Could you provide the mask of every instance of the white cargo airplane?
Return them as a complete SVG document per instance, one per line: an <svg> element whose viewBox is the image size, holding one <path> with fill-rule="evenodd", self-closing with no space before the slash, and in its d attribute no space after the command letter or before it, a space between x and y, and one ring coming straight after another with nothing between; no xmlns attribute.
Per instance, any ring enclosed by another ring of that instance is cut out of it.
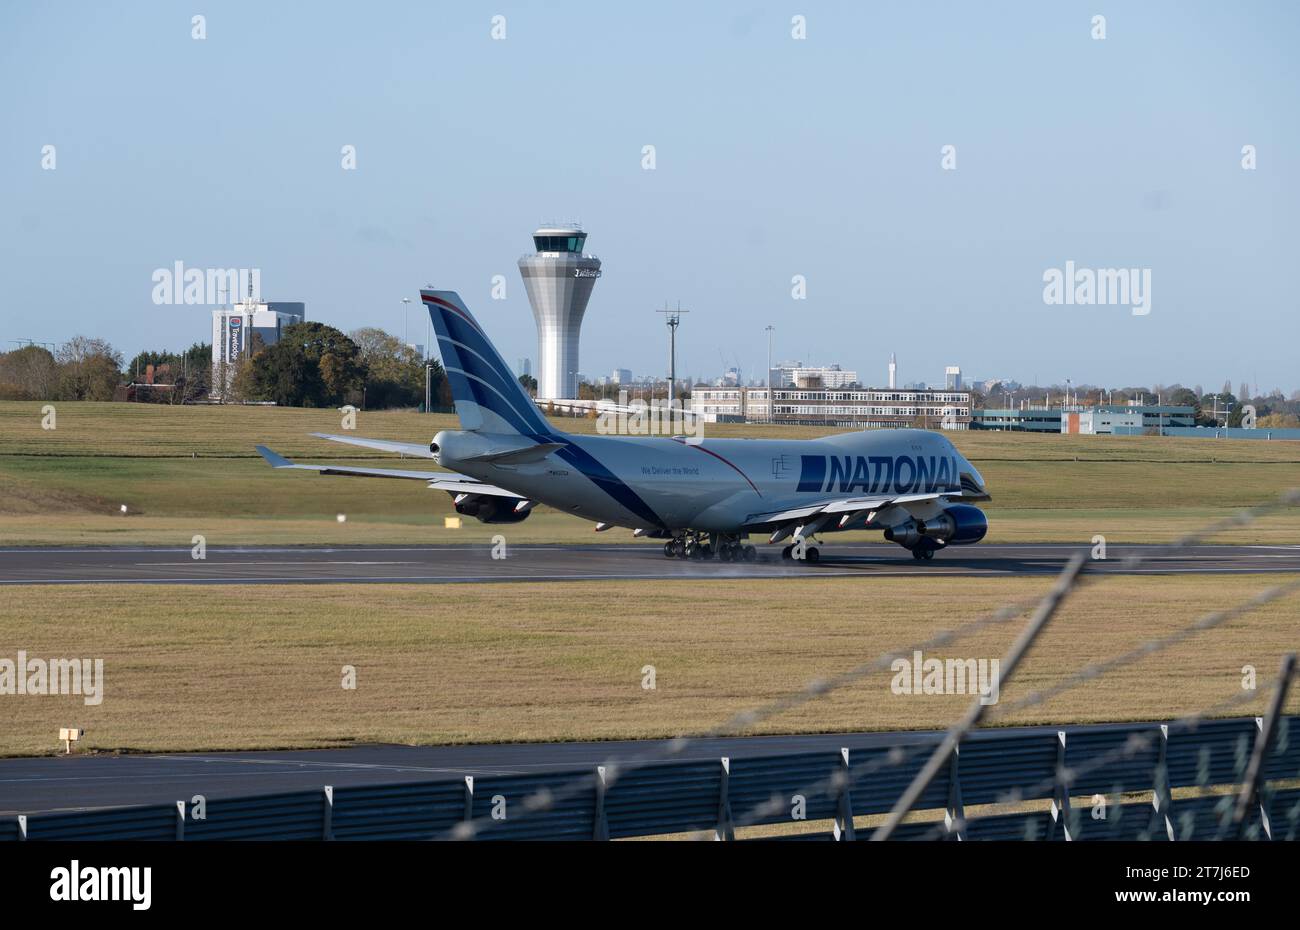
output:
<svg viewBox="0 0 1300 930"><path fill-rule="evenodd" d="M989 500L981 474L940 433L911 429L861 431L808 440L712 439L689 443L682 437L571 435L556 430L542 415L455 292L422 290L420 295L431 316L461 429L440 431L429 445L314 433L331 441L429 459L457 473L294 463L260 445L256 449L276 468L313 470L322 474L411 479L451 493L457 512L488 524L520 522L539 503L596 522L596 529L632 528L636 535L665 539L664 554L669 557L753 561L757 550L746 542L751 534L766 534L769 544L789 540L782 557L818 561L814 536L841 530L878 529L918 559L929 559L942 547L980 542L988 530L984 512L966 502Z"/></svg>

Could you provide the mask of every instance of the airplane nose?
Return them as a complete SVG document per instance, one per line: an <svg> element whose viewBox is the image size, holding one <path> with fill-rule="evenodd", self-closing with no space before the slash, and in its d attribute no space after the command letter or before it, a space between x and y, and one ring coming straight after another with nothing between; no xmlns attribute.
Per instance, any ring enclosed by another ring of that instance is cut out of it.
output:
<svg viewBox="0 0 1300 930"><path fill-rule="evenodd" d="M976 484L977 488L980 493L986 493L987 489L986 483L978 469L966 459L962 456L961 461L961 470L963 479L968 478ZM965 485L967 481L963 480L961 484Z"/></svg>

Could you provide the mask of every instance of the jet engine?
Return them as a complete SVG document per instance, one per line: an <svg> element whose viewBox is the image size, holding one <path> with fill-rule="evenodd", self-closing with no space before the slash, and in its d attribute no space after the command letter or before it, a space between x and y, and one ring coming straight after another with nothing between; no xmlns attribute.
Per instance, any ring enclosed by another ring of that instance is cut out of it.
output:
<svg viewBox="0 0 1300 930"><path fill-rule="evenodd" d="M955 504L946 508L938 514L923 521L913 518L885 530L884 538L913 550L924 538L948 545L962 545L978 543L987 533L988 525L986 515L978 508L964 504Z"/></svg>
<svg viewBox="0 0 1300 930"><path fill-rule="evenodd" d="M974 544L983 539L988 529L987 519L983 511L973 506L964 504L955 504L948 507L938 515L925 521L924 535L951 545Z"/></svg>
<svg viewBox="0 0 1300 930"><path fill-rule="evenodd" d="M487 524L510 524L522 522L531 514L532 502L519 498L477 494L452 493L456 512L462 515L476 518L479 522Z"/></svg>
<svg viewBox="0 0 1300 930"><path fill-rule="evenodd" d="M914 519L910 519L896 526L887 528L884 533L884 538L889 541L895 542L910 550L920 542L923 537L924 524Z"/></svg>

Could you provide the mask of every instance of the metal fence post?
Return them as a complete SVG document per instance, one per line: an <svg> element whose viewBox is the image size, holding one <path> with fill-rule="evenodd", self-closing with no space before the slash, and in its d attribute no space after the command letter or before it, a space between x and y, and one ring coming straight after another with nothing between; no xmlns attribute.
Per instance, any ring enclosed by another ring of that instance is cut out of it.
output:
<svg viewBox="0 0 1300 930"><path fill-rule="evenodd" d="M947 838L963 842L966 838L966 827L960 780L959 763L960 743L953 745L949 763L949 789L944 821Z"/></svg>
<svg viewBox="0 0 1300 930"><path fill-rule="evenodd" d="M1055 785L1050 809L1051 822L1048 840L1054 840L1058 825L1062 828L1064 840L1068 842L1074 839L1069 821L1071 816L1070 799L1070 788L1066 779L1066 731L1057 731L1057 752Z"/></svg>
<svg viewBox="0 0 1300 930"><path fill-rule="evenodd" d="M608 823L606 812L606 795L607 791L606 772L606 766L597 766L595 784L595 804L593 834L593 840L600 841L606 841L610 839Z"/></svg>
<svg viewBox="0 0 1300 930"><path fill-rule="evenodd" d="M470 823L473 819L474 781L474 776L464 776L465 785L464 798L464 815L463 819L465 823Z"/></svg>
<svg viewBox="0 0 1300 930"><path fill-rule="evenodd" d="M26 841L28 838L28 820L27 815L18 815L17 819L18 831L18 841Z"/></svg>
<svg viewBox="0 0 1300 930"><path fill-rule="evenodd" d="M715 840L730 841L735 839L734 828L729 796L729 757L721 757L721 765L719 799L717 822L715 830Z"/></svg>
<svg viewBox="0 0 1300 930"><path fill-rule="evenodd" d="M1255 743L1243 781L1243 787L1235 806L1231 821L1232 831L1236 839L1241 839L1246 831L1250 806L1257 798L1264 767L1264 759L1270 748L1278 717L1281 712L1295 667L1296 655L1289 652L1283 659L1278 681Z"/></svg>
<svg viewBox="0 0 1300 930"><path fill-rule="evenodd" d="M1168 840L1173 841L1177 838L1172 819L1172 800L1170 792L1167 759L1169 726L1161 723L1158 756L1153 775L1153 813L1148 832L1154 834L1162 825Z"/></svg>
<svg viewBox="0 0 1300 930"><path fill-rule="evenodd" d="M1261 828L1265 838L1269 840L1273 839L1267 803L1264 796L1268 791L1268 786L1266 782L1261 786L1261 791L1257 800L1257 805ZM1256 739L1261 740L1264 722L1264 717L1255 717L1257 732Z"/></svg>
<svg viewBox="0 0 1300 930"><path fill-rule="evenodd" d="M334 791L333 786L327 785L323 787L323 819L322 838L325 842L333 840L332 824L333 820L334 802Z"/></svg>
<svg viewBox="0 0 1300 930"><path fill-rule="evenodd" d="M185 801L179 800L175 802L176 809L175 838L176 842L185 840L185 828L186 816Z"/></svg>
<svg viewBox="0 0 1300 930"><path fill-rule="evenodd" d="M850 790L851 773L848 748L842 747L840 751L840 764L838 773L840 781L837 797L837 814L833 824L833 834L837 841L856 841Z"/></svg>

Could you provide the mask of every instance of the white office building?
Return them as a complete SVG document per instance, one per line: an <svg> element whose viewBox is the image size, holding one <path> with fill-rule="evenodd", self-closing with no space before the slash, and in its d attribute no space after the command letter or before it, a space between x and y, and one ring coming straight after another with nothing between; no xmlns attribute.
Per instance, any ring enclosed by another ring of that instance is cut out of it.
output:
<svg viewBox="0 0 1300 930"><path fill-rule="evenodd" d="M212 373L209 395L215 399L221 399L228 391L244 360L259 349L278 343L283 327L305 321L305 304L300 302L266 301L247 299L228 307L212 310Z"/></svg>
<svg viewBox="0 0 1300 930"><path fill-rule="evenodd" d="M718 388L697 386L692 389L691 409L707 421L744 421L843 426L850 429L914 427L963 430L968 429L971 419L971 400L968 392L936 390L893 391L885 389L830 390L818 389Z"/></svg>
<svg viewBox="0 0 1300 930"><path fill-rule="evenodd" d="M769 384L774 388L819 387L829 389L843 388L858 383L857 372L853 370L843 370L839 364L822 367L806 366L801 362L787 362L773 368L770 372Z"/></svg>

